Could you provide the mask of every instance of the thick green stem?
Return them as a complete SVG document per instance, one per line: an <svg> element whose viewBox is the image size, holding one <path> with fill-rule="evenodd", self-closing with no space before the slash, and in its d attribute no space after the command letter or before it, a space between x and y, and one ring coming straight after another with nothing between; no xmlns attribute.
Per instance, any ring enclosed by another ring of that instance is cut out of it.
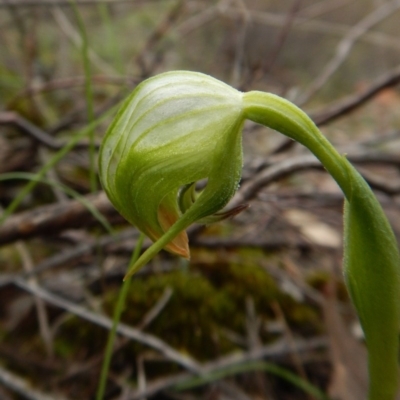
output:
<svg viewBox="0 0 400 400"><path fill-rule="evenodd" d="M340 155L318 129L308 116L293 104L275 95L259 92L250 92L243 95L244 113L247 118L278 131L304 145L316 156L342 189L346 197L344 227L344 272L348 289L359 316L363 328L368 349L369 379L369 400L394 400L398 389L399 374L398 359L399 345L398 341L400 314L400 258L395 236L379 203L366 182L344 156Z"/></svg>
<svg viewBox="0 0 400 400"><path fill-rule="evenodd" d="M322 164L339 185L347 198L351 198L351 184L348 177L347 168L344 167L345 157L340 155L327 139L323 136L310 118L301 110L293 104L286 100L278 96L268 93L254 91L243 94L243 98L246 118L280 132L305 146L320 160Z"/></svg>

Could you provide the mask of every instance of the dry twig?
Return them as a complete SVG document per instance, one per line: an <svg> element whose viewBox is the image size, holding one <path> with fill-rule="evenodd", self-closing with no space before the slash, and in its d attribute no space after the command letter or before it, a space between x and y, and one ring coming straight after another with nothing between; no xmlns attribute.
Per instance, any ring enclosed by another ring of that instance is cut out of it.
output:
<svg viewBox="0 0 400 400"><path fill-rule="evenodd" d="M329 79L346 59L357 40L375 25L390 16L400 8L400 0L395 0L384 4L369 14L353 27L349 31L347 35L341 40L337 46L335 54L315 80L310 84L308 88L297 101L298 104L302 105L308 101L316 92L322 88Z"/></svg>
<svg viewBox="0 0 400 400"><path fill-rule="evenodd" d="M6 369L0 365L0 381L3 385L19 395L25 399L30 400L67 400L59 394L56 395L56 397L42 393L43 392L38 391L31 386L29 382L12 373Z"/></svg>
<svg viewBox="0 0 400 400"><path fill-rule="evenodd" d="M48 291L41 287L32 285L22 279L18 279L13 281L16 286L28 292L37 296L51 304L104 328L110 330L113 323L111 319L103 315L98 314L89 310L84 307L67 300ZM201 366L194 360L188 356L181 354L160 339L152 335L140 331L125 324L120 323L117 329L117 333L123 336L148 346L158 351L168 359L175 362L179 365L191 372L200 373L202 372Z"/></svg>

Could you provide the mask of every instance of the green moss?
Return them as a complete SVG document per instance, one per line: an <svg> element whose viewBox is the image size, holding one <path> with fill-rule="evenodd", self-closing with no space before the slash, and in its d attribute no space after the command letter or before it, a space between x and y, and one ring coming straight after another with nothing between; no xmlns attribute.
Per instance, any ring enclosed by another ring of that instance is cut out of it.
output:
<svg viewBox="0 0 400 400"><path fill-rule="evenodd" d="M238 345L230 340L226 335L226 329L246 337L246 300L249 296L253 299L257 315L265 321L277 319L270 304L278 302L281 306L291 327L303 333L310 333L320 330L320 315L311 306L298 303L280 290L275 281L267 274L265 270L254 263L237 264L222 262L192 264L189 270L180 270L133 280L131 286L122 320L132 326L139 325L148 312L162 296L166 288L171 288L173 293L167 304L151 324L145 328L145 331L161 338L173 347L200 360L209 360L238 349ZM107 331L74 317L63 325L57 338L57 354L62 357L73 357L86 358L103 349L107 338ZM132 359L144 349L143 345L132 342L113 360ZM118 294L119 287L104 294L104 309L111 317ZM156 374L172 366L159 364L151 370ZM260 332L263 342L273 339L265 332Z"/></svg>
<svg viewBox="0 0 400 400"><path fill-rule="evenodd" d="M86 359L102 352L106 343L108 332L104 329L99 327L76 316L71 316L60 328L58 334L55 339L55 350L58 355L63 358L72 358L82 360Z"/></svg>
<svg viewBox="0 0 400 400"><path fill-rule="evenodd" d="M164 309L151 325L149 330L154 334L161 337L167 342L185 352L189 352L203 360L232 349L233 345L223 340L219 333L219 325L225 323L227 315L235 315L235 303L226 291L220 291L209 282L206 277L199 274L187 273L178 271L163 275L153 276L145 281L139 280L134 280L128 297L123 320L128 323L134 325L139 323L147 312L160 298L166 287L170 287L173 291L173 295ZM108 295L107 306L110 313L115 297L116 293Z"/></svg>

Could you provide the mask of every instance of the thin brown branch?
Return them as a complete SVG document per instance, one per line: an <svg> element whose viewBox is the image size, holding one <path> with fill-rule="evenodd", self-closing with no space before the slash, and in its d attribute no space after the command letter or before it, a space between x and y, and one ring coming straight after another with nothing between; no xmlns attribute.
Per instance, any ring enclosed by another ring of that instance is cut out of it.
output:
<svg viewBox="0 0 400 400"><path fill-rule="evenodd" d="M154 59L149 63L147 59L151 52L157 45L166 35L168 31L172 28L174 24L181 14L184 8L185 0L178 0L167 14L151 33L146 41L143 46L140 52L136 55L135 60L139 67L140 67L142 76L145 77L150 75L153 69L156 64Z"/></svg>
<svg viewBox="0 0 400 400"><path fill-rule="evenodd" d="M297 102L301 105L309 101L309 100L315 93L321 89L347 58L356 42L367 32L374 26L400 9L400 0L395 0L390 2L386 2L369 14L350 29L347 35L337 45L335 54L322 71L309 86L307 90L301 95Z"/></svg>
<svg viewBox="0 0 400 400"><path fill-rule="evenodd" d="M252 73L250 79L246 83L245 87L247 87L253 82L258 80L270 72L277 60L279 55L281 52L288 37L295 20L296 15L299 11L302 0L296 0L287 13L284 23L278 35L270 53L264 60L260 68Z"/></svg>
<svg viewBox="0 0 400 400"><path fill-rule="evenodd" d="M76 87L83 87L85 83L85 76L74 76L65 78L55 79L39 83L33 86L20 91L14 95L14 96L7 104L8 109L14 109L19 101L24 99L25 97L53 91L70 89ZM139 83L141 79L131 76L117 76L100 74L102 75L93 75L91 78L93 83L97 85L104 85L125 86L127 85L132 86Z"/></svg>
<svg viewBox="0 0 400 400"><path fill-rule="evenodd" d="M0 383L14 392L18 394L23 398L29 400L63 400L66 398L58 394L53 396L40 392L33 388L29 382L9 371L5 367L0 366Z"/></svg>
<svg viewBox="0 0 400 400"><path fill-rule="evenodd" d="M162 311L168 303L172 296L173 292L173 291L170 287L166 287L162 295L156 303L146 314L143 318L141 322L137 325L137 329L143 330L144 329L150 325L152 321L154 321L157 317Z"/></svg>
<svg viewBox="0 0 400 400"><path fill-rule="evenodd" d="M280 179L293 173L308 169L323 169L319 160L311 154L289 158L272 165L254 176L254 177L243 183L231 202L229 207L235 207L248 201L255 197L261 189L272 182ZM395 182L387 181L380 177L379 178L365 171L363 176L371 186L388 194L395 194L400 192L400 182ZM354 156L354 161L358 162L362 161L371 162L368 154L364 159L360 153ZM396 166L399 162L398 157L392 160ZM347 158L353 162L353 157L348 153Z"/></svg>
<svg viewBox="0 0 400 400"><path fill-rule="evenodd" d="M341 99L333 104L327 106L323 109L309 114L317 126L322 126L342 117L359 108L383 91L400 83L400 65L374 81L369 87L359 94L353 94ZM290 139L285 139L273 152L273 154L277 154L287 150L297 143Z"/></svg>
<svg viewBox="0 0 400 400"><path fill-rule="evenodd" d="M48 147L52 149L60 149L61 145L51 136L47 134L47 133L30 122L16 113L14 112L0 112L0 125L8 125L15 126L23 132L29 135L37 141Z"/></svg>
<svg viewBox="0 0 400 400"><path fill-rule="evenodd" d="M50 292L37 285L32 285L21 279L12 282L18 287L28 292L37 296L52 305L60 308L108 330L112 328L113 321L108 317L91 311L79 305ZM196 373L202 373L201 366L193 359L186 355L181 354L160 339L150 334L144 333L137 329L131 327L125 324L120 323L117 328L117 333L132 340L136 341L158 351L168 359L175 362L187 370Z"/></svg>
<svg viewBox="0 0 400 400"><path fill-rule="evenodd" d="M229 367L263 359L276 361L281 360L289 354L292 350L287 344L285 340L259 348L255 350L242 353L236 353L225 356L217 360L202 365L203 375L212 375ZM138 400L146 396L152 396L158 393L176 386L185 382L193 376L193 374L187 373L182 373L171 377L159 380L148 385L144 392L134 391L128 396L128 400ZM302 340L295 340L294 347L299 354L327 347L327 340L323 337L316 337L306 341Z"/></svg>
<svg viewBox="0 0 400 400"><path fill-rule="evenodd" d="M37 319L39 327L39 331L47 353L47 357L52 357L54 354L53 338L52 337L49 324L49 318L45 303L38 297L34 295L34 300L36 309ZM23 267L25 272L30 273L33 269L34 263L31 255L28 248L25 243L21 241L17 241L16 248L20 256ZM34 286L38 284L36 277L32 276L28 281L30 284Z"/></svg>
<svg viewBox="0 0 400 400"><path fill-rule="evenodd" d="M45 131L18 114L14 112L0 112L0 126L13 126L20 130L22 133L26 134L31 137L36 141L48 148L54 150L58 150L65 146L66 143L58 140L54 138ZM76 148L86 148L90 145L86 142L82 142L77 144ZM96 147L99 147L99 143L95 143Z"/></svg>
<svg viewBox="0 0 400 400"><path fill-rule="evenodd" d="M368 101L372 99L382 91L386 89L394 86L400 83L400 65L399 65L374 82L365 90L362 93L351 95L327 107L320 111L315 112L315 114L310 116L319 127L347 114L363 105Z"/></svg>
<svg viewBox="0 0 400 400"><path fill-rule="evenodd" d="M297 31L309 32L314 34L321 35L338 36L342 37L346 35L350 28L348 25L344 24L330 22L327 20L310 19L307 17L296 16L293 29ZM400 46L398 39L393 36L376 31L368 31L358 39L361 41L385 48L389 48L395 50L399 50ZM249 11L252 22L279 28L285 24L286 19L286 15L279 13L260 11L261 10L253 11ZM228 15L236 19L240 14L240 10L230 7L229 9L225 10L223 15Z"/></svg>
<svg viewBox="0 0 400 400"><path fill-rule="evenodd" d="M95 222L94 218L87 208L82 203L77 200L72 200L64 204L54 204L38 207L32 210L22 212L9 217L6 221L0 228L0 244L10 243L19 239L27 238L38 235L53 235L65 229L86 226ZM102 214L110 218L116 217L120 222L122 219L108 200L105 192L101 192L85 197Z"/></svg>

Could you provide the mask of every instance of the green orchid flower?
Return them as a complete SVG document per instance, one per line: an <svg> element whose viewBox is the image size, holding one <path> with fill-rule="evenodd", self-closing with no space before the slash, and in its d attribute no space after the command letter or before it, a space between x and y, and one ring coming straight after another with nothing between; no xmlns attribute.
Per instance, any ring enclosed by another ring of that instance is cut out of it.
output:
<svg viewBox="0 0 400 400"><path fill-rule="evenodd" d="M188 73L167 73L152 78L141 84L126 101L104 139L100 154L100 174L103 186L113 204L122 215L154 241L158 240L179 221L179 227L173 229L169 239L163 241L163 248L175 254L189 258L188 239L184 229L194 222L207 222L223 218L224 214L215 216L228 202L237 189L241 175L242 162L241 130L244 119L242 107L242 94L223 83L202 74ZM195 182L208 178L207 186L199 196L195 194Z"/></svg>
<svg viewBox="0 0 400 400"><path fill-rule="evenodd" d="M243 93L209 76L194 72L176 71L158 75L141 83L127 99L107 132L100 150L99 168L102 184L112 203L123 216L154 241L130 269L128 276L135 272L163 248L180 256L189 257L188 239L184 230L193 223L211 223L241 211L244 206L228 211L222 211L234 194L239 184L242 166L241 132L244 121L248 119L274 129L306 146L319 160L339 185L345 196L344 272L351 297L360 318L369 352L370 389L369 400L393 400L397 394L399 372L397 359L400 315L400 258L395 237L381 207L367 184L346 158L338 153L304 112L288 101L272 94L255 91ZM196 182L204 179L208 180L204 190L197 194Z"/></svg>

